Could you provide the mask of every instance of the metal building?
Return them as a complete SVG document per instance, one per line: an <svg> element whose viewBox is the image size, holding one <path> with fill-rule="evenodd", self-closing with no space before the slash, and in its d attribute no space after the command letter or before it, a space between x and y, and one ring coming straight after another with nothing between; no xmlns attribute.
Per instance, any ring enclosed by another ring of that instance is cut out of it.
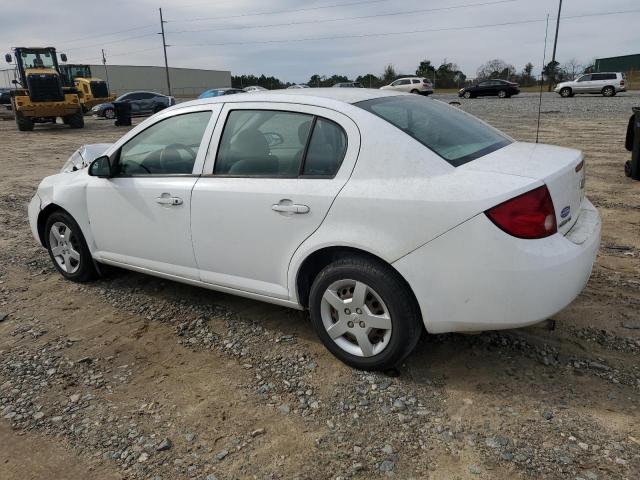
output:
<svg viewBox="0 0 640 480"><path fill-rule="evenodd" d="M595 60L595 72L621 72L640 71L640 54L635 54L633 55L628 55L613 57L603 58Z"/></svg>
<svg viewBox="0 0 640 480"><path fill-rule="evenodd" d="M93 77L108 79L110 91L116 94L120 94L136 90L147 90L167 94L166 74L164 67L154 66L110 65L105 66L99 64L90 65ZM171 83L172 94L177 97L196 97L206 89L226 87L231 87L231 71L208 70L170 67L169 71ZM11 82L14 78L14 69L0 70L0 87L12 87Z"/></svg>

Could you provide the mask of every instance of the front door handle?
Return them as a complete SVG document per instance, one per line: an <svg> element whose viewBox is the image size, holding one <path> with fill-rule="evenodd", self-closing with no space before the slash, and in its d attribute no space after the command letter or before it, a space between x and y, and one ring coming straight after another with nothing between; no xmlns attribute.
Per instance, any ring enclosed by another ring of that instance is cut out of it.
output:
<svg viewBox="0 0 640 480"><path fill-rule="evenodd" d="M304 214L309 213L310 209L307 205L295 204L285 204L279 203L281 204L276 204L272 205L272 210L277 212L291 214Z"/></svg>
<svg viewBox="0 0 640 480"><path fill-rule="evenodd" d="M166 196L162 195L164 196L157 197L156 200L157 203L163 205L175 206L183 204L183 200L181 198L177 197Z"/></svg>

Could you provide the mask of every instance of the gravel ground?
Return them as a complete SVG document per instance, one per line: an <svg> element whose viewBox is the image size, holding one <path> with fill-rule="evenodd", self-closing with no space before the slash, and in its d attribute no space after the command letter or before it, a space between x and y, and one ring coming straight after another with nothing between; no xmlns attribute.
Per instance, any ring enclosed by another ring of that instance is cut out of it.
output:
<svg viewBox="0 0 640 480"><path fill-rule="evenodd" d="M35 244L28 230L25 207L40 178L55 171L78 144L112 141L123 133L108 122L89 119L83 132L58 126L17 133L12 122L0 122L4 148L0 153L0 320L0 443L0 479L32 478L184 479L274 479L465 478L637 479L640 471L640 184L624 178L622 166L628 155L621 145L631 106L640 105L640 94L632 92L609 99L582 96L570 99L544 94L540 141L583 149L587 157L587 191L603 216L602 246L593 275L583 294L555 318L555 331L540 325L525 329L468 336L449 334L423 337L416 351L399 369L385 374L356 372L335 360L316 339L305 314L116 269L94 284L78 285L64 281L53 270L46 252ZM505 100L489 99L460 100L461 107L521 140L534 140L538 97L531 93ZM453 95L435 95L442 100L459 100Z"/></svg>

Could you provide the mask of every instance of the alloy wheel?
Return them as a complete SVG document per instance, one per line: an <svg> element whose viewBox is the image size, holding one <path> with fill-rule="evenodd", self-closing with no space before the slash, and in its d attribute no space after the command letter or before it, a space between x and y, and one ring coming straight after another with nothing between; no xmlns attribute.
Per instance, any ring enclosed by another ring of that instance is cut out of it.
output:
<svg viewBox="0 0 640 480"><path fill-rule="evenodd" d="M504 90L500 90L498 93L498 97L501 98L506 98L507 95L505 91Z"/></svg>
<svg viewBox="0 0 640 480"><path fill-rule="evenodd" d="M51 227L49 234L49 244L52 255L59 267L65 272L69 274L75 273L80 268L80 245L78 239L73 233L71 229L63 222L55 222Z"/></svg>
<svg viewBox="0 0 640 480"><path fill-rule="evenodd" d="M392 322L389 311L382 299L370 286L360 281L346 279L334 282L328 287L323 295L321 305L321 318L325 329L330 337L341 349L350 354L361 357L371 357L379 354L388 346L392 331Z"/></svg>
<svg viewBox="0 0 640 480"><path fill-rule="evenodd" d="M110 119L116 118L115 117L115 112L113 109L109 108L105 110L104 113L105 118Z"/></svg>

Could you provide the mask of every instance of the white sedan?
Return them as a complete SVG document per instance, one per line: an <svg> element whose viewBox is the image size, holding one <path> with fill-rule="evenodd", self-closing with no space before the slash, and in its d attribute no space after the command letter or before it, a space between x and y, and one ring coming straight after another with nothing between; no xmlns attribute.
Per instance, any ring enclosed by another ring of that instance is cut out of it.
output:
<svg viewBox="0 0 640 480"><path fill-rule="evenodd" d="M86 281L97 276L103 263L174 280L308 311L314 327L329 351L348 364L363 369L382 369L395 365L411 352L425 327L429 333L473 331L520 327L540 322L564 308L581 292L589 277L599 244L601 218L584 194L585 168L581 151L546 145L517 142L474 117L434 99L379 90L330 88L289 90L204 99L173 106L144 121L113 144L81 149L84 155L104 153L87 166L87 159L69 161L63 172L44 178L28 208L33 236L47 249L56 269L68 280Z"/></svg>

